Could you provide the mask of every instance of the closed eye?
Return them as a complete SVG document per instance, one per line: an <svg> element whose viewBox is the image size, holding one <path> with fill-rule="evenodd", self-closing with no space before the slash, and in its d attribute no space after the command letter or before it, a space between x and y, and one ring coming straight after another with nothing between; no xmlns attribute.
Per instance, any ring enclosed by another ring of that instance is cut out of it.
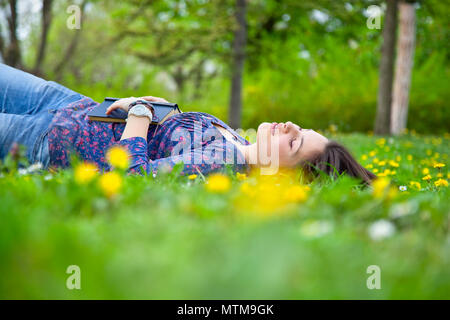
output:
<svg viewBox="0 0 450 320"><path fill-rule="evenodd" d="M293 141L295 141L295 137L294 139L291 139L290 144L291 150L293 146Z"/></svg>

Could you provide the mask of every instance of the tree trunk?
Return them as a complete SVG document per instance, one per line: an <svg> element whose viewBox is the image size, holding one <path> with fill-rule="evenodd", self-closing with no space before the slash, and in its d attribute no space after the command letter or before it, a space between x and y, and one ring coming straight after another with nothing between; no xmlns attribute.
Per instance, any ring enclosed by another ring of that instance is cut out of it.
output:
<svg viewBox="0 0 450 320"><path fill-rule="evenodd" d="M17 0L9 0L10 12L10 16L7 17L8 26L9 30L9 46L5 49L5 53L4 60L5 58L5 63L11 66L19 68L21 67L21 52L17 35L18 18L17 13Z"/></svg>
<svg viewBox="0 0 450 320"><path fill-rule="evenodd" d="M241 94L242 90L242 77L245 58L245 50L247 38L246 13L246 0L236 0L236 11L235 16L238 26L234 33L233 48L232 74L230 99L229 114L229 123L230 127L237 129L241 124L242 100Z"/></svg>
<svg viewBox="0 0 450 320"><path fill-rule="evenodd" d="M48 32L50 27L52 16L51 8L52 6L52 0L43 0L42 15L42 25L41 38L38 52L34 67L34 73L39 76L42 76L41 67L44 59L48 36Z"/></svg>
<svg viewBox="0 0 450 320"><path fill-rule="evenodd" d="M390 130L390 122L392 95L393 69L395 53L395 43L397 20L397 0L387 0L387 6L383 31L383 38L382 53L379 70L379 85L377 101L377 108L374 132L377 134L389 134Z"/></svg>
<svg viewBox="0 0 450 320"><path fill-rule="evenodd" d="M397 41L397 53L392 103L391 116L391 133L397 135L403 132L406 127L408 110L409 95L415 45L415 10L414 3L410 3L401 1L399 4L399 33Z"/></svg>

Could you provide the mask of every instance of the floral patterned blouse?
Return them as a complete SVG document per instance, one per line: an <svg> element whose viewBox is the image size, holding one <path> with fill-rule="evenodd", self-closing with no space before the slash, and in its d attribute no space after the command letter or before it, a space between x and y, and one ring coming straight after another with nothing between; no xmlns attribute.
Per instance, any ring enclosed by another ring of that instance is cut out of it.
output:
<svg viewBox="0 0 450 320"><path fill-rule="evenodd" d="M92 121L88 119L87 113L100 104L86 97L56 111L49 128L48 139L49 143L50 167L69 167L72 153L77 153L81 159L95 163L101 171L108 171L112 169L105 159L105 152L114 145L121 145L127 149L131 157L130 162L129 173L143 173L156 175L159 170L171 171L174 165L180 162L184 162L184 167L180 174L207 174L211 172L223 170L229 163L234 171L248 171L248 167L242 154L233 143L225 139L221 133L213 124L217 124L225 128L233 134L234 140L246 145L251 144L238 134L220 119L206 113L198 112L186 112L172 116L160 125L150 124L146 141L143 137L133 137L120 140L126 124Z"/></svg>

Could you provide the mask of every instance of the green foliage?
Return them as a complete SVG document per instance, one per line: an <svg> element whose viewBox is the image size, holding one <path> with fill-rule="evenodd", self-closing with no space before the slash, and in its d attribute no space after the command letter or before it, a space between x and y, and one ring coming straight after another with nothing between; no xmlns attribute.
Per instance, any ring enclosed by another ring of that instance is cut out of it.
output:
<svg viewBox="0 0 450 320"><path fill-rule="evenodd" d="M375 165L374 159L398 161L399 166L391 177L396 187L404 185L409 189L390 198L374 198L371 188L359 188L354 180L344 177L335 181L327 180L312 183L306 201L289 207L265 220L249 219L245 210L232 199L239 194L243 183L232 177L232 189L224 194L208 193L200 176L193 180L172 173L153 176L123 175L123 190L117 198L107 199L95 183L81 186L75 182L72 168L51 173L44 171L26 173L2 169L0 180L0 250L1 264L0 297L12 299L34 298L79 299L255 299L342 299L448 299L450 290L449 205L450 188L434 186L439 172L448 180L450 138L420 137L413 134L394 139L380 140L360 134L345 135L328 132L331 137L349 146L364 165L373 165L381 171L390 165ZM366 288L367 266L376 264L381 267L381 290L370 290ZM68 265L78 265L81 270L81 290L67 290L66 284ZM378 240L370 231L378 221L388 221L395 228L393 233ZM423 168L428 168L433 178L431 182L422 181ZM415 180L423 184L420 192L408 184ZM434 161L446 164L442 169L433 168Z"/></svg>

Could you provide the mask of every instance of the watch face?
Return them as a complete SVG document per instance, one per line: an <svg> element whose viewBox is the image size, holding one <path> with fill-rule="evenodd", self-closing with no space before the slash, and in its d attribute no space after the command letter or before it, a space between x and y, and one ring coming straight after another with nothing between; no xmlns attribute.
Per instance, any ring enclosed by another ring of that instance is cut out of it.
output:
<svg viewBox="0 0 450 320"><path fill-rule="evenodd" d="M144 105L140 104L138 105L136 105L135 108L138 114L142 114L143 115L147 109Z"/></svg>
<svg viewBox="0 0 450 320"><path fill-rule="evenodd" d="M140 104L138 104L134 106L129 110L129 114L131 114L137 116L145 116L149 117L150 120L152 120L152 114L150 110L144 105Z"/></svg>

